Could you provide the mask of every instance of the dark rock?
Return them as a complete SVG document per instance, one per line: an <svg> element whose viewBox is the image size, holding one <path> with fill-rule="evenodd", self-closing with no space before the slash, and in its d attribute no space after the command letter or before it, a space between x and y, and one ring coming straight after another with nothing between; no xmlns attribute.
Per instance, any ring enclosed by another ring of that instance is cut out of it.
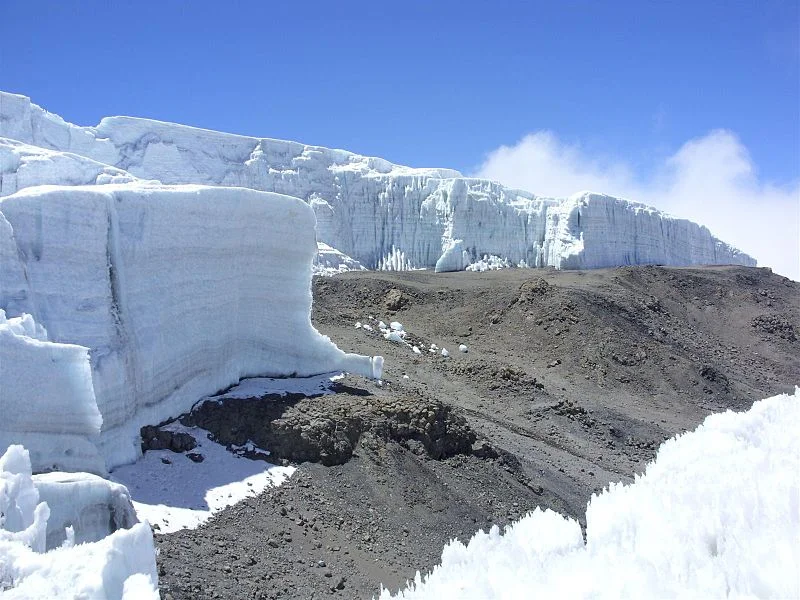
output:
<svg viewBox="0 0 800 600"><path fill-rule="evenodd" d="M295 462L320 462L327 466L343 464L350 459L356 446L367 432L383 440L404 443L411 449L419 442L431 458L441 459L460 454L470 454L476 436L459 412L451 406L436 400L421 399L416 397L396 398L389 403L364 405L357 403L347 411L326 410L324 398L299 403L297 395L256 399L226 399L222 402L205 402L181 420L186 424L197 425L210 431L217 442L227 445L241 445L250 439L259 448L270 448L270 460L284 459Z"/></svg>
<svg viewBox="0 0 800 600"><path fill-rule="evenodd" d="M794 330L794 326L787 319L773 315L762 315L754 318L751 323L753 327L763 332L775 335L786 340L794 342L797 338Z"/></svg>
<svg viewBox="0 0 800 600"><path fill-rule="evenodd" d="M146 426L141 428L140 433L142 444L142 452L149 450L170 450L177 453L185 452L193 449L198 445L193 436L185 432L176 432L165 430L155 426Z"/></svg>
<svg viewBox="0 0 800 600"><path fill-rule="evenodd" d="M397 311L410 304L410 299L399 290L392 288L386 295L384 302L387 309L391 311Z"/></svg>
<svg viewBox="0 0 800 600"><path fill-rule="evenodd" d="M493 459L498 458L498 454L492 445L485 440L481 440L474 443L472 447L472 454L478 458L487 459Z"/></svg>
<svg viewBox="0 0 800 600"><path fill-rule="evenodd" d="M521 285L519 289L520 292L517 301L521 303L536 303L540 297L549 294L551 287L542 277L535 280L526 282Z"/></svg>
<svg viewBox="0 0 800 600"><path fill-rule="evenodd" d="M701 368L700 373L701 377L710 382L719 384L723 388L727 389L729 385L728 379L726 375L714 367L707 365Z"/></svg>

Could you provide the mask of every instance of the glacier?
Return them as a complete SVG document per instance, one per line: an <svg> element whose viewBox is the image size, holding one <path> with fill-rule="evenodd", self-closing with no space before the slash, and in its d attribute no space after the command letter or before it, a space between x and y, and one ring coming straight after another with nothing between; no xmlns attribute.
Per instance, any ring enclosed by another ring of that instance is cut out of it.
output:
<svg viewBox="0 0 800 600"><path fill-rule="evenodd" d="M48 340L47 332L28 313L18 317L6 318L5 312L0 308L0 415L0 450L24 441L37 471L54 468L71 471L86 470L102 473L105 467L96 446L103 421L95 399L88 349L81 345L57 343Z"/></svg>
<svg viewBox="0 0 800 600"><path fill-rule="evenodd" d="M88 473L51 472L33 475L33 482L39 494L40 501L47 503L50 511L46 530L45 545L47 549L61 547L65 542L79 544L99 541L119 530L133 528L139 521L130 493L125 486Z"/></svg>
<svg viewBox="0 0 800 600"><path fill-rule="evenodd" d="M73 153L50 150L6 138L0 138L0 197L12 194L21 189L39 185L80 185L133 182L138 181L136 177L124 171Z"/></svg>
<svg viewBox="0 0 800 600"><path fill-rule="evenodd" d="M20 446L11 445L0 458L0 594L5 599L56 598L81 598L137 600L158 598L155 554L152 533L148 524L138 522L124 487L87 474L50 474L33 476L28 452Z"/></svg>
<svg viewBox="0 0 800 600"><path fill-rule="evenodd" d="M476 533L466 545L455 539L443 549L441 564L394 595L384 588L380 600L576 598L800 598L800 455L796 442L800 426L800 390L757 402L745 413L728 412L710 415L695 431L674 437L660 446L656 458L632 484L615 483L592 497L587 507L585 542L579 523L549 510L536 509L501 533L498 527Z"/></svg>
<svg viewBox="0 0 800 600"><path fill-rule="evenodd" d="M30 187L0 199L0 307L18 316L0 320L0 408L4 417L0 425L0 444L21 443L30 449L34 470L82 470L102 474L116 466L134 461L141 455L139 431L143 425L158 423L187 411L198 399L235 384L247 376L308 376L337 370L380 378L383 359L344 353L311 325L311 263L317 251L312 208L296 198L239 188L165 185L141 182L103 185Z"/></svg>
<svg viewBox="0 0 800 600"><path fill-rule="evenodd" d="M562 269L583 269L640 264L688 265L711 264L738 264L755 266L756 260L714 237L707 228L638 203L597 193L581 192L565 199L538 197L529 192L510 189L492 181L465 177L455 170L410 168L377 158L295 142L235 135L134 117L107 117L94 127L76 126L40 107L24 96L0 92L0 137L55 152L84 157L88 162L81 167L85 180L101 165L122 171L103 171L98 184L109 178L135 177L170 184L195 184L242 187L290 195L304 200L316 214L319 241L337 250L367 268L434 268L459 271L485 255L532 267L550 266ZM16 190L37 180L33 167L19 168L7 161L0 189ZM41 183L56 183L48 173ZM457 243L462 247L457 256L451 250ZM58 183L73 184L66 178Z"/></svg>
<svg viewBox="0 0 800 600"><path fill-rule="evenodd" d="M343 272L352 271L367 270L360 263L336 249L322 242L317 242L317 252L312 267L312 272L316 275L332 275Z"/></svg>

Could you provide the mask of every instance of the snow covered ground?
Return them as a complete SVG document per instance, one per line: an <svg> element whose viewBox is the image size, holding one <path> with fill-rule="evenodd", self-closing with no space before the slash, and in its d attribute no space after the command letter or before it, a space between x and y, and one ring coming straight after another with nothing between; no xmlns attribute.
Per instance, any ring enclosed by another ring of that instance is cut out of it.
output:
<svg viewBox="0 0 800 600"><path fill-rule="evenodd" d="M5 598L156 598L153 539L148 525L135 522L126 488L86 473L31 475L32 470L113 471L114 480L127 484L138 512L165 531L195 526L219 509L286 479L292 470L235 456L194 428L203 462L165 451L140 452L139 428L185 413L196 401L253 375L308 376L340 370L380 379L383 358L345 354L310 324L312 260L319 273L361 268L483 269L506 264L586 268L623 264L755 263L752 259L714 238L705 228L633 202L586 192L562 200L543 198L443 169L413 169L346 152L282 141L250 138L128 117L106 118L97 127L77 127L18 96L0 92L0 451L8 449L0 462L0 590ZM749 414L712 417L696 433L665 444L656 463L633 486L617 486L592 500L587 513L588 541L584 546L577 524L552 513L535 513L502 536L496 531L476 536L467 548L455 542L444 551L443 566L405 595L509 597L538 588L543 594L608 595L738 594L798 596L798 456L791 443L798 435L798 395L760 402ZM327 392L331 374L309 379L249 380L217 397L247 397L277 391ZM436 352L439 346L421 347L400 323L376 324L380 334L418 354Z"/></svg>
<svg viewBox="0 0 800 600"><path fill-rule="evenodd" d="M538 197L529 192L510 189L491 181L465 177L450 169L411 169L382 159L288 141L246 137L133 117L107 117L94 127L78 127L32 103L28 97L0 92L0 136L39 148L59 168L42 170L30 162L0 159L2 186L10 191L39 183L101 183L116 177L136 177L171 184L188 183L242 187L290 195L304 200L316 214L319 240L369 268L404 269L437 266L437 270L460 270L486 255L533 267L588 268L635 264L691 265L696 264L756 264L753 259L717 239L704 227L628 200L586 192L562 199ZM75 155L86 158L86 165L70 165ZM461 245L455 253L451 250L458 241Z"/></svg>
<svg viewBox="0 0 800 600"><path fill-rule="evenodd" d="M293 467L276 466L264 461L245 458L210 440L206 431L173 423L166 428L190 433L199 443L193 451L204 458L199 463L178 452L150 450L138 462L115 469L111 482L91 474L55 472L32 476L29 453L20 446L12 445L0 460L0 594L4 598L98 598L137 600L157 597L154 544L148 523L161 533L199 526L218 511L285 481L294 471ZM305 378L249 378L220 394L209 397L205 401L293 394L317 395L333 393L333 385L343 374L336 372ZM32 320L10 320L6 328L34 328ZM240 450L252 452L259 450L245 446Z"/></svg>
<svg viewBox="0 0 800 600"><path fill-rule="evenodd" d="M196 527L210 518L213 514L250 496L254 496L271 486L279 485L295 471L294 467L275 465L265 461L253 460L230 452L223 446L211 440L207 431L194 427L185 427L176 422L164 428L173 431L183 431L193 435L199 446L192 451L203 455L203 462L194 462L185 455L167 450L150 450L135 463L117 468L111 474L111 479L125 485L130 493L139 518L148 520L161 533ZM284 395L288 393L311 396L332 393L332 383L340 378L340 374L331 373L313 377L280 379L268 378L247 379L222 394L211 397L207 401L221 401L227 398L255 398L270 394ZM257 452L257 448L245 445L242 450Z"/></svg>
<svg viewBox="0 0 800 600"><path fill-rule="evenodd" d="M589 500L585 544L578 522L550 511L535 510L500 534L497 527L476 534L466 545L454 540L442 552L442 563L424 578L420 576L396 597L407 599L623 598L722 598L727 597L800 598L800 473L800 387L794 393L759 401L747 413L728 412L709 416L695 431L669 440L660 447L656 459L631 485L615 484ZM385 600L392 597L386 590L380 597Z"/></svg>
<svg viewBox="0 0 800 600"><path fill-rule="evenodd" d="M185 455L167 450L149 450L136 463L119 467L111 473L111 479L126 486L133 499L133 504L140 519L146 520L162 534L188 528L194 528L208 520L213 514L248 497L257 495L269 487L279 485L295 471L294 467L278 466L234 454L221 445L209 439L209 433L202 429L172 424L168 430L188 432L197 440L199 446L193 451L203 455L203 462L195 462Z"/></svg>

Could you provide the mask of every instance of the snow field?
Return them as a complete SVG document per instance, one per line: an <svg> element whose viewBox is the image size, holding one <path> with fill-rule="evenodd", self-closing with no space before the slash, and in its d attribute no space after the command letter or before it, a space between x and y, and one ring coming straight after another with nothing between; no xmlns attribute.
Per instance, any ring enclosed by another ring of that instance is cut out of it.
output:
<svg viewBox="0 0 800 600"><path fill-rule="evenodd" d="M132 498L138 517L147 520L160 534L186 529L194 529L209 519L216 513L245 499L259 494L268 488L280 485L294 473L295 467L275 465L237 455L209 438L209 431L194 427L187 427L174 423L165 428L173 431L190 433L199 444L192 452L203 455L203 462L195 462L183 454L165 450L149 450L135 463L118 467L111 474L112 480L126 486Z"/></svg>
<svg viewBox="0 0 800 600"><path fill-rule="evenodd" d="M630 484L614 484L592 497L587 507L585 544L578 522L548 510L537 509L501 533L495 525L488 533L480 531L465 545L455 539L443 549L441 564L393 596L385 589L380 598L424 599L605 598L721 598L725 597L800 598L800 450L796 444L800 430L800 387L791 395L780 395L755 403L748 412L711 414L695 431L670 439L661 446L655 460Z"/></svg>

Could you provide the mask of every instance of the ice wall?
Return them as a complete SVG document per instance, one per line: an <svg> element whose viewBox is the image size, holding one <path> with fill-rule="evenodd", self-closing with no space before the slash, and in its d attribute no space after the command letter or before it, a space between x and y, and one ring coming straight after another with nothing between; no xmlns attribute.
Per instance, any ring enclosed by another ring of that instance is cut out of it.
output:
<svg viewBox="0 0 800 600"><path fill-rule="evenodd" d="M442 169L415 169L394 165L385 160L295 142L239 136L150 120L127 117L106 117L95 127L77 127L31 103L28 98L0 92L0 136L55 150L75 153L124 170L136 176L168 183L193 183L246 187L300 197L312 207L317 216L319 239L370 268L395 264L397 253L404 255L403 267L433 267L455 240L461 240L471 262L491 254L518 264L564 268L586 268L647 263L674 265L725 263L755 265L755 260L713 237L704 227L628 201L597 194L581 194L568 199L546 199L485 180L465 178L455 171ZM451 257L439 266L458 264Z"/></svg>
<svg viewBox="0 0 800 600"><path fill-rule="evenodd" d="M50 336L47 343L0 329L0 355L4 361L0 376L4 421L0 426L0 441L52 445L50 453L35 460L36 466L67 468L104 472L86 453L98 447L108 468L135 460L139 454L139 428L187 411L199 398L229 386L248 376L303 376L339 370L380 378L381 360L343 352L311 326L311 263L317 249L312 209L298 199L239 188L137 184L29 188L0 200L0 210L9 228L4 256L17 263L0 269L0 297L15 299L15 308L33 314ZM82 445L64 449L55 436L75 435ZM48 464L49 457L60 452L58 461Z"/></svg>
<svg viewBox="0 0 800 600"><path fill-rule="evenodd" d="M317 247L318 251L314 259L312 270L315 275L333 275L339 273L350 271L367 270L359 262L344 254L338 250L322 242L318 242Z"/></svg>
<svg viewBox="0 0 800 600"><path fill-rule="evenodd" d="M548 211L546 240L543 246L545 264L565 269L588 269L619 265L655 264L674 265L713 264L746 264L755 267L755 261L712 236L709 230L688 220L675 218L646 205L591 192L581 192L565 200L558 206Z"/></svg>
<svg viewBox="0 0 800 600"><path fill-rule="evenodd" d="M28 314L8 319L0 308L0 432L0 452L12 444L23 443L29 450L36 471L53 469L105 471L105 463L96 446L103 421L95 398L88 350L85 346L48 341L47 332Z"/></svg>

